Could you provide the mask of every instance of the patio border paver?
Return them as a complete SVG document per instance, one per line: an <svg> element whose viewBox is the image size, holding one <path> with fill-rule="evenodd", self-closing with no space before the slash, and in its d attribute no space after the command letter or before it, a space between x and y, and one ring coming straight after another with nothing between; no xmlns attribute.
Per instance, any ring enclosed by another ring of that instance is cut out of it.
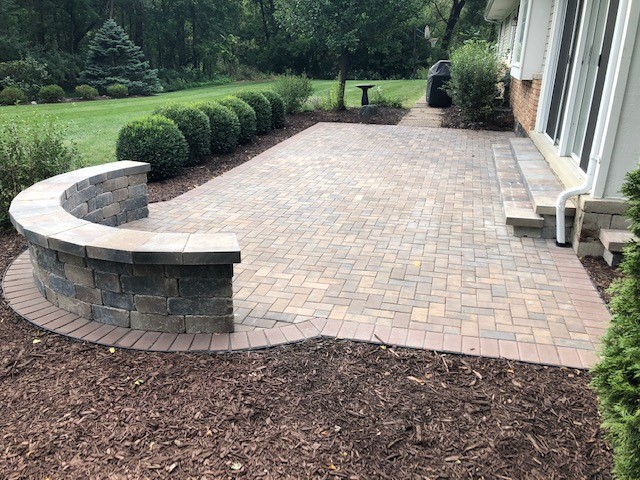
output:
<svg viewBox="0 0 640 480"><path fill-rule="evenodd" d="M56 307L39 293L32 278L32 270L28 252L24 252L10 265L5 274L2 285L7 302L16 313L41 329L62 335L75 340L90 342L105 346L131 350L162 352L225 353L264 349L295 343L320 337L340 339L456 354L462 354L492 358L502 358L538 364L584 369L592 367L598 356L592 351L575 348L441 333L402 327L392 327L341 320L315 318L299 323L279 327L236 332L229 334L183 334L152 332L114 326L87 320ZM598 304L587 299L576 304L585 314ZM560 262L569 255L559 252L556 259ZM593 329L601 327L601 320L596 320ZM577 284L584 284L584 279L576 278Z"/></svg>

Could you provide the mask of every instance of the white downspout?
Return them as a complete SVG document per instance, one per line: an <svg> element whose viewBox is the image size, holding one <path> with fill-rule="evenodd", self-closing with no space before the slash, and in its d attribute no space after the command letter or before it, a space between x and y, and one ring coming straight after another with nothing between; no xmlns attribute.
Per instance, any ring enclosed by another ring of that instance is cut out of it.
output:
<svg viewBox="0 0 640 480"><path fill-rule="evenodd" d="M595 153L597 149L593 148L592 149L584 182L580 186L565 190L558 195L556 206L556 244L561 247L570 247L572 243L566 242L565 215L565 209L567 200L571 197L578 195L586 194L590 193L593 186L597 164L599 163L599 156Z"/></svg>

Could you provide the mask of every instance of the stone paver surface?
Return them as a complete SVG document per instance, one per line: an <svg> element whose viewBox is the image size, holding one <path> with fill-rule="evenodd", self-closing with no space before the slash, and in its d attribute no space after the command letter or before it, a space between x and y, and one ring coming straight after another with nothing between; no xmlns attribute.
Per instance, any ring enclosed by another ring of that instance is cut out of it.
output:
<svg viewBox="0 0 640 480"><path fill-rule="evenodd" d="M441 108L435 108L428 105L425 95L415 103L415 104L399 123L399 125L404 126L435 127L440 127L444 110Z"/></svg>
<svg viewBox="0 0 640 480"><path fill-rule="evenodd" d="M169 202L150 205L150 218L127 224L126 228L207 233L236 232L242 251L242 263L236 266L234 281L237 332L307 324L315 319L329 319L321 333L346 338L369 339L441 350L496 356L546 363L588 367L596 360L595 351L610 316L573 251L556 247L553 241L508 236L492 156L492 146L506 143L511 134L417 127L334 124L318 124L237 168ZM237 345L250 343L252 336L231 339Z"/></svg>

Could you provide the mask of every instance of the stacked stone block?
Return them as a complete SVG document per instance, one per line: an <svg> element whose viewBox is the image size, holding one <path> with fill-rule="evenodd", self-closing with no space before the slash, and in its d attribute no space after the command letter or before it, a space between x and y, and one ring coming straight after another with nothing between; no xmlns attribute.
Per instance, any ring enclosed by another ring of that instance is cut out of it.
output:
<svg viewBox="0 0 640 480"><path fill-rule="evenodd" d="M219 333L233 331L232 265L150 265L128 264L78 257L31 244L29 248L33 266L36 286L50 302L77 315L103 323L136 329L169 332L204 333Z"/></svg>
<svg viewBox="0 0 640 480"><path fill-rule="evenodd" d="M148 216L146 174L150 166L136 162L119 162L114 164L92 167L56 177L32 186L16 197L10 209L11 218L18 231L27 237L36 286L49 301L63 309L88 319L107 324L150 331L186 333L220 333L233 331L233 311L232 288L233 264L240 262L240 252L234 234L193 234L145 232L112 228Z"/></svg>

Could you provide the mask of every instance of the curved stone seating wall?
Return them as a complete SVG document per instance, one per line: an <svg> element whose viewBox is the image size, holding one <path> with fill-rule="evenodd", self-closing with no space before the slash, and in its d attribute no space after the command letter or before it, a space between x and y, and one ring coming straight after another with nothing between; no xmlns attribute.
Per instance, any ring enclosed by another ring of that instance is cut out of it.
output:
<svg viewBox="0 0 640 480"><path fill-rule="evenodd" d="M137 329L162 332L213 333L233 331L233 311L232 288L233 264L240 262L240 251L235 234L210 234L162 233L128 230L114 227L148 216L146 175L150 168L148 164L126 161L86 168L53 177L30 187L19 194L12 203L9 211L13 225L28 241L35 282L39 290L49 301L63 309L88 319L108 324Z"/></svg>

